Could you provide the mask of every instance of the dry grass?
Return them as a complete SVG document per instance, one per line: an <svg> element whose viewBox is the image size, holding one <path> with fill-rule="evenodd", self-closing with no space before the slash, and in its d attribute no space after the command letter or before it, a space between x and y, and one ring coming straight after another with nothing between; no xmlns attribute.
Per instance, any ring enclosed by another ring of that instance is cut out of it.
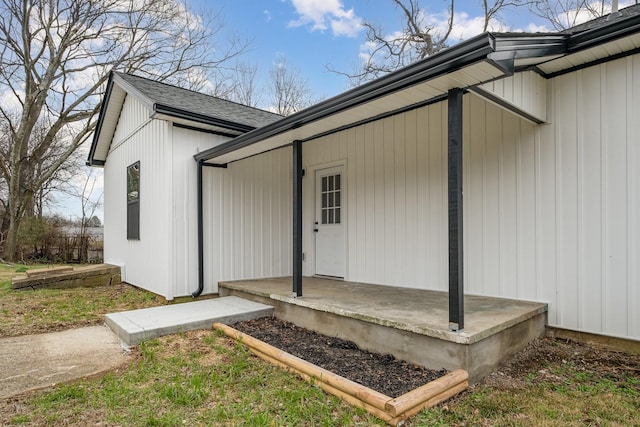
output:
<svg viewBox="0 0 640 427"><path fill-rule="evenodd" d="M363 411L349 406L292 375L269 365L213 331L197 331L150 341L140 346L131 364L101 378L58 386L0 403L0 425L46 426L51 425L103 426L112 425L150 426L198 425L296 426L301 425L385 425ZM617 426L640 425L640 356L633 356L560 340L544 339L536 342L515 358L510 364L444 405L422 412L408 422L406 426ZM83 288L67 290L12 291L6 280L16 268L0 267L0 336L8 336L56 330L101 322L104 313L163 304L162 298L126 285L103 288Z"/></svg>
<svg viewBox="0 0 640 427"><path fill-rule="evenodd" d="M14 336L56 331L84 326L100 324L104 321L104 317L107 313L167 304L164 299L156 295L125 284L101 287L62 289L12 290L10 285L11 277L18 271L23 271L27 268L35 268L43 266L14 266L0 265L0 337Z"/></svg>

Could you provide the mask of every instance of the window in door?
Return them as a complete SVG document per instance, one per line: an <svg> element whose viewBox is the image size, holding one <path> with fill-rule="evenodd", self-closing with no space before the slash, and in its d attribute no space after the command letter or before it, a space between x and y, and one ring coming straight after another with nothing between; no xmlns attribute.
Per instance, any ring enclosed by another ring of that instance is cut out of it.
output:
<svg viewBox="0 0 640 427"><path fill-rule="evenodd" d="M324 176L321 179L321 224L325 225L332 224L341 224L341 175L339 174Z"/></svg>

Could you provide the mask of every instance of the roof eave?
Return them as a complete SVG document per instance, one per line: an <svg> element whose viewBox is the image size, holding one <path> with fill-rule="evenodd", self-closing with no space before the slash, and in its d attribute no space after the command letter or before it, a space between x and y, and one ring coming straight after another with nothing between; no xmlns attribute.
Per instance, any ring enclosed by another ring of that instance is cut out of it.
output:
<svg viewBox="0 0 640 427"><path fill-rule="evenodd" d="M570 53L589 48L589 47L601 44L621 38L635 33L640 32L640 15L634 15L629 17L613 21L609 24L569 36L567 47L568 52Z"/></svg>
<svg viewBox="0 0 640 427"><path fill-rule="evenodd" d="M261 140L305 125L314 121L318 120L418 83L486 59L489 54L495 51L495 37L489 33L484 33L426 59L415 63L395 72L355 88L270 124L237 137L230 141L195 155L196 161L203 162L251 145ZM504 64L497 64L500 68L504 68Z"/></svg>
<svg viewBox="0 0 640 427"><path fill-rule="evenodd" d="M114 74L112 70L109 74L109 78L108 80L107 87L101 107L98 119L96 129L94 132L93 138L86 163L87 166L103 166L105 162L102 160L98 160L94 159L95 153L99 139L102 129L102 125L104 121L104 117L107 109L109 105L109 101L113 88L113 78Z"/></svg>
<svg viewBox="0 0 640 427"><path fill-rule="evenodd" d="M155 113L189 121L225 129L227 130L245 133L255 129L255 127L239 123L204 115L157 103L153 105L153 110Z"/></svg>

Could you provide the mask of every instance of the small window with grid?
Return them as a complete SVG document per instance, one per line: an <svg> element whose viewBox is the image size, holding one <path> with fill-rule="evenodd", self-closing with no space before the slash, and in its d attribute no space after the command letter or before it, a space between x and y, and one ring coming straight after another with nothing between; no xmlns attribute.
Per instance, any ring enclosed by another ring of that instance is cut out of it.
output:
<svg viewBox="0 0 640 427"><path fill-rule="evenodd" d="M338 174L321 177L321 224L325 225L330 224L341 224L341 175Z"/></svg>

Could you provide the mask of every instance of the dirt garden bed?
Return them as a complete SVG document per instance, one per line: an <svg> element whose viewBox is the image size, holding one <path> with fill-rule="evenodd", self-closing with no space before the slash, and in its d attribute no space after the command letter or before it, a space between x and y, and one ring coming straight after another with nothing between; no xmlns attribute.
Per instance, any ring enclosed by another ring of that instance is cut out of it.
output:
<svg viewBox="0 0 640 427"><path fill-rule="evenodd" d="M362 350L352 342L333 337L328 337L273 317L267 317L238 323L230 326L240 331L320 367L392 397L397 397L443 376L448 372L444 369L434 370L400 360L391 355L384 355Z"/></svg>
<svg viewBox="0 0 640 427"><path fill-rule="evenodd" d="M401 425L409 417L428 407L434 406L468 388L468 373L463 370L448 372L444 369L434 370L399 360L390 355L382 355L359 349L354 343L333 337L328 337L275 318L262 318L235 324L231 327L217 323L214 327L245 345L255 354L272 363L294 372L331 393L354 405L361 407L392 425Z"/></svg>

